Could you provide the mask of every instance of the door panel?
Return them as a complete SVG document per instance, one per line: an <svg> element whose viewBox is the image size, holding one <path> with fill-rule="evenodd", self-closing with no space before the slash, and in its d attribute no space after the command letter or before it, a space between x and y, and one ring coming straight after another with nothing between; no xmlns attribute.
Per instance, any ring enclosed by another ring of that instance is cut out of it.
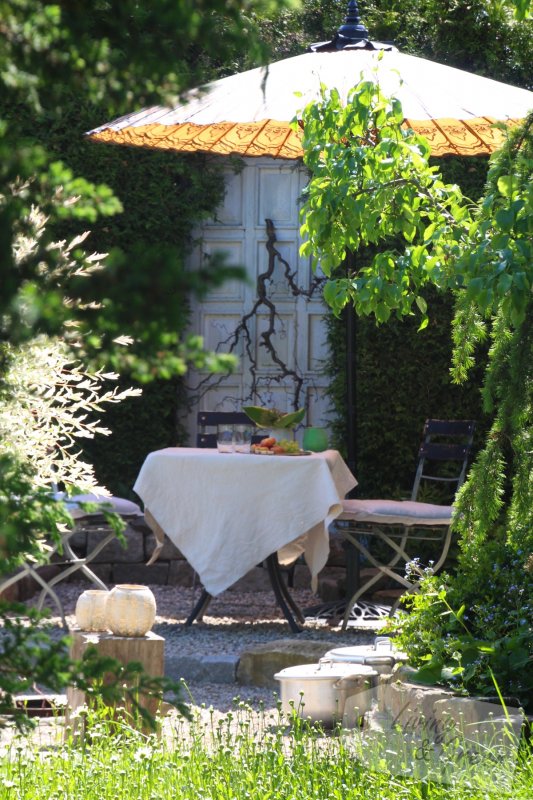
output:
<svg viewBox="0 0 533 800"><path fill-rule="evenodd" d="M198 243L190 259L190 269L197 269L205 258L218 251L227 253L227 263L245 267L249 282L229 281L192 308L191 331L203 335L207 347L238 354L241 360L238 372L229 376L190 375L190 401L189 430L194 436L196 412L200 410L238 410L246 403L277 407L286 412L305 405L308 411L305 425L327 425L328 402L325 392L327 380L322 372L328 357L324 319L325 310L319 285L307 296L316 279L308 259L299 258L300 237L299 200L307 179L305 170L299 162L278 162L273 159L243 159L243 170L237 174L228 171L225 200L213 219L205 223L197 233ZM263 334L270 331L269 340L275 348L274 355L265 348Z"/></svg>

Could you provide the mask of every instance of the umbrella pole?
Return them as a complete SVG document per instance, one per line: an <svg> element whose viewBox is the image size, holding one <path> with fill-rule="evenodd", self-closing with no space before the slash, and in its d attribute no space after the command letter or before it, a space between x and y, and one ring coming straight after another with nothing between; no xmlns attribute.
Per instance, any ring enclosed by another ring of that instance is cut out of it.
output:
<svg viewBox="0 0 533 800"><path fill-rule="evenodd" d="M356 400L356 380L357 344L356 339L357 331L355 311L351 303L345 309L346 363L346 399L347 403L346 418L346 426L347 442L346 451L347 455L346 460L349 468L355 475L357 470L357 455L356 432L357 413ZM345 274L352 274L355 270L355 256L354 252L348 252L345 261Z"/></svg>

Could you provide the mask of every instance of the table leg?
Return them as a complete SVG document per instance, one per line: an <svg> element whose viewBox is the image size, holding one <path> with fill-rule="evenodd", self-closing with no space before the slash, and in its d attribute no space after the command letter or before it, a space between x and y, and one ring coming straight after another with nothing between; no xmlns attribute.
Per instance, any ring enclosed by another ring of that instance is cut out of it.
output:
<svg viewBox="0 0 533 800"><path fill-rule="evenodd" d="M277 601L293 633L300 633L303 629L296 621L292 613L303 623L304 619L303 615L286 588L279 570L279 565L277 559L277 554L271 554L266 560L267 568L271 584Z"/></svg>
<svg viewBox="0 0 533 800"><path fill-rule="evenodd" d="M190 627L195 620L197 619L201 620L210 603L213 598L204 588L198 601L191 612L185 623L185 627Z"/></svg>
<svg viewBox="0 0 533 800"><path fill-rule="evenodd" d="M293 633L298 633L302 631L302 627L296 622L295 616L302 625L305 621L303 614L291 596L286 587L281 576L276 554L273 554L266 559L267 568L271 585L278 603ZM195 620L201 620L210 603L213 598L206 589L203 589L199 599L185 622L185 627L190 627Z"/></svg>

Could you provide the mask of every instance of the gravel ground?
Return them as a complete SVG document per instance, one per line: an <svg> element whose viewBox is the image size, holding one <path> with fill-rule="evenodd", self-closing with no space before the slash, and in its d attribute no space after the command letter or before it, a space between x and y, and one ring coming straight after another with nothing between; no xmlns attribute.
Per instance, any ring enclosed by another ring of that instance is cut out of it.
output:
<svg viewBox="0 0 533 800"><path fill-rule="evenodd" d="M199 657L210 655L239 657L243 651L257 645L293 637L271 591L248 593L239 593L229 590L213 600L203 621L187 629L182 625L199 596L200 589L151 585L157 604L157 618L152 630L165 638L165 655L167 660L175 656ZM224 683L199 683L189 682L186 687L186 697L197 725L202 726L208 738L213 729L220 725L229 726L235 733L245 714L252 729L259 731L278 720L278 695L272 689ZM339 646L370 643L376 634L373 629L359 630L351 628L345 633L321 623L307 622L305 631L297 635L299 640L334 642ZM56 721L44 718L26 743L46 748L60 746L63 736L63 716ZM82 582L66 582L55 588L63 605L69 626L75 624L74 610L77 598L89 585ZM177 735L181 737L192 730L187 722L176 716L175 711L170 710L164 720L163 735L169 742ZM302 609L320 602L316 595L304 590L291 590L292 595ZM62 636L63 628L56 607L50 606L51 635ZM12 747L14 731L0 728L0 753ZM38 598L36 594L26 605L35 606Z"/></svg>
<svg viewBox="0 0 533 800"><path fill-rule="evenodd" d="M200 589L151 585L157 604L157 618L152 630L165 638L165 653L168 660L174 655L196 657L208 655L239 656L246 649L273 641L293 637L271 591L248 593L227 591L212 601L203 622L184 629L183 624L199 594ZM231 684L190 682L187 687L192 704L198 708L213 707L217 713L224 713L233 708L236 696L257 710L261 704L268 709L275 709L277 697L271 689ZM297 635L299 640L337 642L338 646L371 643L376 631L348 629L345 633L321 623L307 622L305 631ZM69 625L75 625L74 611L77 598L88 587L87 583L66 582L55 588L63 604ZM317 596L306 590L290 590L296 601L302 608L319 603ZM56 610L50 605L51 621L60 633L61 623ZM31 606L37 603L38 594L26 603Z"/></svg>

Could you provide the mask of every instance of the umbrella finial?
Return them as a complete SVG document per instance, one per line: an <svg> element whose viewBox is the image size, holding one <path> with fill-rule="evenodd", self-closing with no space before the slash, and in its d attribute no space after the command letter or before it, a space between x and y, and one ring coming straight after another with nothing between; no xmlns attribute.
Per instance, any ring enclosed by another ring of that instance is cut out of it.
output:
<svg viewBox="0 0 533 800"><path fill-rule="evenodd" d="M368 31L363 24L359 15L359 9L356 0L349 0L344 24L338 28L337 35L341 40L345 40L346 44L351 44L363 41L368 41Z"/></svg>
<svg viewBox="0 0 533 800"><path fill-rule="evenodd" d="M368 31L362 22L359 13L359 9L356 0L349 0L344 23L339 28L331 40L327 42L320 42L309 45L308 52L332 52L351 49L376 50L397 50L394 46L389 43L385 43L370 41Z"/></svg>

